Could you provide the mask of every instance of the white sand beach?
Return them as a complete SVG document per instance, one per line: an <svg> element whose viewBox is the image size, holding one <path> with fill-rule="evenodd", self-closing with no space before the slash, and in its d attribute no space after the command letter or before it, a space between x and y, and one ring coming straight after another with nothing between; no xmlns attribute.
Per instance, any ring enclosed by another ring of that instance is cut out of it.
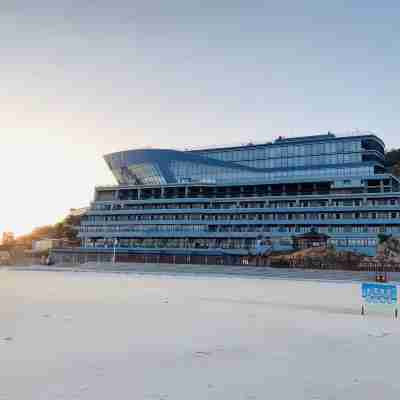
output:
<svg viewBox="0 0 400 400"><path fill-rule="evenodd" d="M0 270L0 400L108 400L112 399L193 400L217 399L221 400L246 399L397 399L400 394L399 372L400 320L394 320L389 312L372 312L362 318L360 314L360 283L345 283L227 277L161 276L84 272L29 272Z"/></svg>

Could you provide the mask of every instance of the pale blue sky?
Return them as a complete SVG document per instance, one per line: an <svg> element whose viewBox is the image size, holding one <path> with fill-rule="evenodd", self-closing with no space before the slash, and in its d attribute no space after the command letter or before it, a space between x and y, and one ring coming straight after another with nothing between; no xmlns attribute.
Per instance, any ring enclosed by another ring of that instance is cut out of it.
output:
<svg viewBox="0 0 400 400"><path fill-rule="evenodd" d="M211 1L18 1L0 2L0 41L2 50L0 131L3 156L0 162L4 183L11 193L1 199L0 230L10 229L20 233L38 225L55 221L71 207L85 206L91 199L94 185L114 182L101 157L106 152L150 145L154 147L179 147L269 140L280 135L292 136L330 131L344 133L357 129L375 131L388 145L400 147L398 123L400 112L400 5L398 1Z"/></svg>

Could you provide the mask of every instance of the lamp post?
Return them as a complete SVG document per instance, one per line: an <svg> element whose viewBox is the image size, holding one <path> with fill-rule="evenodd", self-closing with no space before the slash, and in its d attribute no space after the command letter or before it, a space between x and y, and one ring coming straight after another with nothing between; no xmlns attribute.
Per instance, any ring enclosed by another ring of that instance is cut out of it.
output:
<svg viewBox="0 0 400 400"><path fill-rule="evenodd" d="M116 262L116 247L118 243L118 240L119 239L115 238L113 244L113 264L117 263Z"/></svg>

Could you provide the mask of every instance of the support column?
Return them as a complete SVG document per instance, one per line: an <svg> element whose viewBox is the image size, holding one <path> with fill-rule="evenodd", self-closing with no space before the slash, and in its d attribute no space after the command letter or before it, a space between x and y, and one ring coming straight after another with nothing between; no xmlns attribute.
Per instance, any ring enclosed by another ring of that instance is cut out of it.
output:
<svg viewBox="0 0 400 400"><path fill-rule="evenodd" d="M312 193L315 194L316 194L317 190L317 186L314 182L313 187Z"/></svg>
<svg viewBox="0 0 400 400"><path fill-rule="evenodd" d="M299 184L297 184L297 194L300 195L302 190L302 186L299 182Z"/></svg>

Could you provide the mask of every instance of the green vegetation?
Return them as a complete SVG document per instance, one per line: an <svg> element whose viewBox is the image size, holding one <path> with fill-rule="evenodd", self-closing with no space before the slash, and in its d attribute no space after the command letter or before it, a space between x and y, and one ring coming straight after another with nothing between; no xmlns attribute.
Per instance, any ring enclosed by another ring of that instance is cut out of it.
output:
<svg viewBox="0 0 400 400"><path fill-rule="evenodd" d="M387 151L385 156L387 165L390 169L393 174L400 177L400 149L393 149L389 151Z"/></svg>
<svg viewBox="0 0 400 400"><path fill-rule="evenodd" d="M388 239L392 237L393 236L386 234L380 233L377 235L378 243L381 244L385 243Z"/></svg>
<svg viewBox="0 0 400 400"><path fill-rule="evenodd" d="M21 245L26 248L32 248L32 241L40 240L45 238L60 239L67 239L72 242L77 241L77 228L80 224L81 217L69 215L64 219L54 225L48 225L40 227L35 228L32 232L26 235L21 236L16 239L16 244Z"/></svg>

